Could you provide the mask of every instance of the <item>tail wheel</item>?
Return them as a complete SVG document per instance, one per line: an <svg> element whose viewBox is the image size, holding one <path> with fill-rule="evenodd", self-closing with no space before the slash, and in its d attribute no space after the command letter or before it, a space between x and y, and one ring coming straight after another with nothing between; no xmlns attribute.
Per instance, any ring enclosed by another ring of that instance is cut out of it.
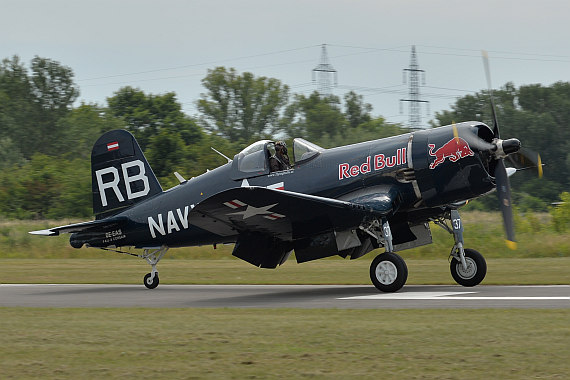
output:
<svg viewBox="0 0 570 380"><path fill-rule="evenodd" d="M464 268L460 261L455 257L451 260L450 267L451 274L453 278L458 284L467 287L477 286L484 278L486 274L487 268L485 259L478 251L471 249L465 249L465 260L468 268Z"/></svg>
<svg viewBox="0 0 570 380"><path fill-rule="evenodd" d="M155 274L154 279L151 279L151 273L149 273L144 276L144 280L143 282L145 286L149 289L153 289L156 288L159 284L159 279L158 274L159 273Z"/></svg>
<svg viewBox="0 0 570 380"><path fill-rule="evenodd" d="M398 254L386 252L379 255L372 261L370 268L370 277L375 287L382 292L395 292L402 288L407 279L408 273L407 267L405 261Z"/></svg>

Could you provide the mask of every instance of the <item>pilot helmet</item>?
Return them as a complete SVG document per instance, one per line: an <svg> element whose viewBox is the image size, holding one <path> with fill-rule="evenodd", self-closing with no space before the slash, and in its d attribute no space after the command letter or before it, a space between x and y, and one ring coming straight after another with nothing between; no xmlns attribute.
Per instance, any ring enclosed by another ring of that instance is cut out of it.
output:
<svg viewBox="0 0 570 380"><path fill-rule="evenodd" d="M275 144L275 148L277 152L281 151L282 153L287 154L287 147L285 142L283 141L277 141Z"/></svg>

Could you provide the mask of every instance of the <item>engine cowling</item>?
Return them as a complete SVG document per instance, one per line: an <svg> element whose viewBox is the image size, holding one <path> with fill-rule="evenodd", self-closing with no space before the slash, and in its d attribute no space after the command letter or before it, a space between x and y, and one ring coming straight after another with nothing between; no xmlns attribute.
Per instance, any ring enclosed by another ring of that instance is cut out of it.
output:
<svg viewBox="0 0 570 380"><path fill-rule="evenodd" d="M456 125L459 135L454 137L453 126L447 126L414 133L412 155L414 170L420 193L425 205L431 207L461 202L488 193L494 189L493 165L489 158L489 151L480 151L461 136L469 136L466 134L473 134L486 141L491 141L493 137L492 131L487 125L477 122L467 122Z"/></svg>

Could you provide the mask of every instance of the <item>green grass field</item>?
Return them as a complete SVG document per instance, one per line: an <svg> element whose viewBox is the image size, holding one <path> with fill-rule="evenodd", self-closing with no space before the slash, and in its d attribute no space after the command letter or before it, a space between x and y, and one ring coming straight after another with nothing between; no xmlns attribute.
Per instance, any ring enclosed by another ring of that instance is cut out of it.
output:
<svg viewBox="0 0 570 380"><path fill-rule="evenodd" d="M503 227L499 213L467 212L462 215L465 228L465 246L480 251L486 258L510 258L566 257L570 256L570 232L558 233L552 229L550 214L530 214L523 216L516 214L518 249L514 251L509 250L504 243ZM79 221L70 220L50 221L0 221L0 258L98 258L106 254L99 250L83 248L79 250L69 247L69 235L54 237L35 236L28 234L28 231L47 228ZM453 237L437 226L432 226L433 244L405 251L404 257L421 259L437 259L446 258L453 244ZM230 255L232 246L220 246L215 251L211 246L175 249L169 252L168 257L175 258L208 259L227 259Z"/></svg>
<svg viewBox="0 0 570 380"><path fill-rule="evenodd" d="M340 310L176 309L63 309L0 308L0 337L0 366L2 379L30 379L34 378L67 379L135 378L162 379L236 379L307 378L354 379L371 378L426 379L567 379L570 372L570 339L569 310Z"/></svg>
<svg viewBox="0 0 570 380"><path fill-rule="evenodd" d="M438 310L158 309L131 308L117 309L98 309L0 308L0 379L85 379L116 378L189 379L300 378L355 379L384 377L410 379L524 379L528 378L567 379L570 372L570 310L496 309ZM142 284L142 277L150 268L143 260L85 248L78 250L69 247L67 237L48 238L28 235L26 231L64 224L70 221L34 222L0 221L0 261L3 271L2 283L109 283ZM464 215L466 245L481 251L487 259L488 272L483 284L568 284L570 276L570 234L556 234L550 227L547 214L517 219L519 250L510 252L503 244L501 223L498 214L468 213ZM161 284L370 284L368 269L375 252L355 261L332 258L297 265L293 258L276 270L259 269L231 256L231 245L216 248L204 247L171 250L159 265ZM408 284L453 284L447 259L453 238L438 228L433 228L434 244L402 252L409 269Z"/></svg>
<svg viewBox="0 0 570 380"><path fill-rule="evenodd" d="M158 266L162 284L363 284L370 285L369 266L374 255L369 255L357 260L347 260L327 259L298 264L293 260L276 269L260 269L238 259L218 260L209 260L163 259ZM1 260L3 273L2 283L102 283L142 284L142 278L151 268L142 260L129 257L120 258L105 257L97 259L7 259ZM570 257L561 258L538 258L488 259L488 272L483 284L570 284ZM449 265L445 257L437 260L411 259L406 260L409 271L408 284L455 284L449 272Z"/></svg>
<svg viewBox="0 0 570 380"><path fill-rule="evenodd" d="M68 235L56 237L32 236L27 231L74 222L66 220L62 221L0 221L0 261L3 267L3 283L117 283L138 284L150 268L143 260L90 248L74 249L68 245ZM570 233L561 234L552 231L549 214L530 214L524 218L517 214L518 250L510 251L504 244L500 216L496 213L470 212L464 214L466 247L477 248L488 260L488 275L482 284L566 284L570 282ZM221 245L216 249L210 246L171 249L159 265L162 283L181 284L341 284L369 284L368 269L370 262L379 251L370 253L365 257L352 261L336 257L297 265L293 257L277 270L259 269L231 256L232 246ZM409 267L408 284L449 284L453 282L449 273L448 256L453 240L449 234L435 225L432 229L434 243L429 245L401 252Z"/></svg>

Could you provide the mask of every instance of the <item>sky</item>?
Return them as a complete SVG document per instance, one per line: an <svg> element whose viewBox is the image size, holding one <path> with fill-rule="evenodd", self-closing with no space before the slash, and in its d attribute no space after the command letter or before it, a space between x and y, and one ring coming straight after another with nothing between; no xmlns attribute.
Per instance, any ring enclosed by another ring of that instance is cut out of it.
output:
<svg viewBox="0 0 570 380"><path fill-rule="evenodd" d="M197 113L195 103L206 90L200 85L208 70L219 66L232 67L239 71L278 79L290 87L290 92L308 95L318 87L312 79L312 70L321 62L321 45L326 44L328 61L337 72L337 85L331 92L341 97L351 89L364 97L373 107L372 115L385 117L389 122L408 124L410 106L399 99L409 99L409 82L403 84L404 70L410 66L411 46L415 45L419 69L425 70L425 85L420 86L420 99L430 102L421 104L422 125L426 126L436 112L449 109L457 98L483 90L487 87L481 56L482 48L489 52L493 88L498 88L511 81L517 86L539 83L547 86L559 81L570 81L570 4L567 0L517 1L495 0L462 1L452 0L279 0L159 0L0 0L0 59L18 55L27 67L35 55L55 60L72 69L81 94L77 102L106 105L106 99L123 86L137 87L149 95L175 92L185 112L191 116Z"/></svg>

